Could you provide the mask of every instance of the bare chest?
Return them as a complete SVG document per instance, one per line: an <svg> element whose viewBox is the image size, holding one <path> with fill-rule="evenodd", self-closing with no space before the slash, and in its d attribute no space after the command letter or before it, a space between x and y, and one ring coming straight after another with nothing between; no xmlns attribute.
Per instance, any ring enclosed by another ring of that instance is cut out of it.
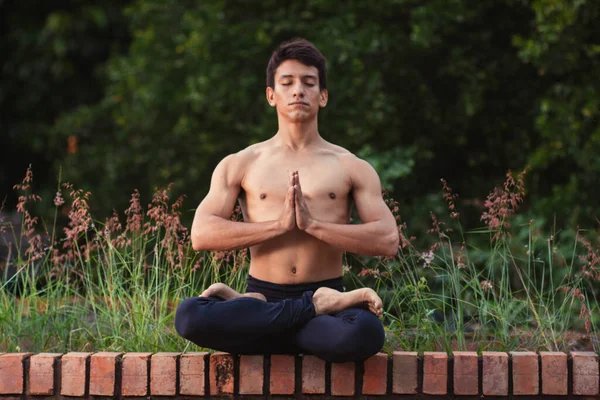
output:
<svg viewBox="0 0 600 400"><path fill-rule="evenodd" d="M242 184L243 191L240 199L246 215L251 221L261 221L276 218L282 209L288 186L289 174L293 171L298 171L301 191L313 216L325 220L340 222L348 217L351 200L351 182L348 175L337 162L329 160L309 160L302 162L275 160L270 162L262 162L249 168Z"/></svg>

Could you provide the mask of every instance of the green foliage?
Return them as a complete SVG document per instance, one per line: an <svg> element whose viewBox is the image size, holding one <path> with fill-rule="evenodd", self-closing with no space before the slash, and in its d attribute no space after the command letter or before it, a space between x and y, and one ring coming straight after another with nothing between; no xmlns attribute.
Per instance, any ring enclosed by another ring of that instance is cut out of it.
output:
<svg viewBox="0 0 600 400"><path fill-rule="evenodd" d="M547 210L556 210L572 208L589 215L598 215L597 203L593 200L600 164L597 155L600 151L600 127L599 122L600 86L599 63L600 48L597 40L599 29L596 22L600 14L600 3L593 1L560 1L539 0L532 3L536 27L527 37L515 36L513 40L522 61L535 67L539 79L548 83L547 87L539 96L539 110L535 119L535 126L541 137L528 159L534 168L553 175L546 186L542 188L543 180L535 191L537 195L543 197L538 207Z"/></svg>
<svg viewBox="0 0 600 400"><path fill-rule="evenodd" d="M3 63L2 106L10 117L3 122L1 142L27 154L21 168L30 162L49 166L44 182L50 182L62 165L66 180L94 190L100 212L127 204L127 194L137 187L145 197L155 188L173 182L175 193L187 192L196 204L207 191L211 170L225 155L272 136L277 128L275 111L264 100L265 70L270 53L283 40L300 35L314 42L328 59L330 102L320 115L320 131L325 138L365 157L377 167L386 188L391 189L415 224L435 205L428 201L440 176L450 180L463 198L472 199L484 196L491 182L500 182L505 171L531 164L530 185L533 212L544 216L553 213L571 226L592 221L598 212L595 178L599 170L600 135L598 125L599 86L598 3L590 0L480 1L445 1L386 0L374 3L346 2L342 5L324 1L296 2L254 1L242 3L141 0L97 5L69 1L62 9L48 4L35 12L25 3L6 10L21 17L7 20L2 50L12 55ZM1 185L6 188L16 181L11 161L5 161ZM68 137L78 140L77 152L66 154ZM53 192L49 184L44 195Z"/></svg>
<svg viewBox="0 0 600 400"><path fill-rule="evenodd" d="M347 291L364 285L374 288L384 301L385 350L464 350L468 349L505 351L521 349L560 351L585 348L597 350L597 322L600 316L597 282L600 278L600 252L598 238L589 232L571 231L545 233L540 222L522 220L523 216L516 216L510 193L521 193L519 180L514 184L509 181L489 199L498 207L489 207L485 227L463 233L453 197L444 196L451 209L436 216L433 229L421 245L408 238L409 231L400 221L396 201L385 198L398 223L402 243L396 256L383 259L346 255L344 282ZM39 199L31 189L31 174L28 170L27 178L18 187L25 228L14 240L12 252L0 269L0 351L143 351L179 351L200 350L174 332L175 307L185 298L198 295L212 283L222 282L241 292L245 291L248 263L246 250L212 253L194 253L187 237L188 231L180 222L181 199L172 202L169 190L156 190L148 209L141 207L142 198L136 193L132 195L128 209L102 222L94 219L87 201L91 194L65 185L66 202L57 201L56 215L67 209L69 222L63 232L50 232L42 239L34 228L38 224L47 226L29 211L31 204ZM15 232L10 223L0 219L0 232Z"/></svg>
<svg viewBox="0 0 600 400"><path fill-rule="evenodd" d="M540 212L548 212L547 208L578 204L588 213L595 210L586 196L594 190L587 185L595 175L594 140L570 148L565 140L561 151L550 151L561 137L579 138L582 127L564 126L568 121L586 119L588 132L595 131L593 65L559 50L575 42L590 62L598 57L586 40L596 28L590 21L596 6L589 2L560 6L561 2L499 2L435 1L431 2L391 1L368 4L353 2L340 5L319 1L300 3L255 2L251 4L191 3L160 0L139 0L125 8L133 41L127 54L112 56L107 68L107 86L102 101L63 116L56 127L56 133L81 137L81 151L65 160L68 180L94 187L102 202L126 203L125 194L144 182L141 192L148 195L152 187L173 182L175 191L184 191L198 202L206 192L211 170L222 157L276 133L276 115L264 99L264 71L271 51L282 40L301 35L313 41L328 58L330 103L320 114L320 131L324 137L369 159L378 169L386 186L394 191L406 209L437 188L422 183L434 182L442 176L455 182L457 191L467 198L481 196L490 179L498 181L507 168L533 163L534 200L546 195L550 203L540 202ZM548 186L562 184L554 173L559 165L546 160L554 160L562 153L566 164L559 175L576 180L571 191L548 192ZM580 67L588 70L589 80L573 76ZM562 67L547 68L555 58L563 60ZM575 164L588 166L576 174L569 168ZM565 44L554 49L548 42Z"/></svg>
<svg viewBox="0 0 600 400"><path fill-rule="evenodd" d="M122 1L104 1L100 3L66 0L57 5L53 2L0 2L0 50L4 56L0 68L0 107L2 114L0 121L0 145L3 155L0 165L0 197L10 196L9 206L14 204L9 188L19 181L27 165L32 164L45 184L40 192L44 197L53 196L54 183L58 174L52 167L54 163L59 164L67 155L67 141L54 133L53 128L60 115L80 106L97 102L103 93L103 62L113 53L119 53L127 39L126 22L121 13ZM78 127L71 125L69 135L77 135Z"/></svg>

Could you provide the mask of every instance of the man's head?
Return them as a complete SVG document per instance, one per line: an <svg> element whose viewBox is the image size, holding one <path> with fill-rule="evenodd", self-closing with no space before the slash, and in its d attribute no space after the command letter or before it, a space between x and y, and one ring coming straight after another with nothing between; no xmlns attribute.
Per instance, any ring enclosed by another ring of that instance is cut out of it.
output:
<svg viewBox="0 0 600 400"><path fill-rule="evenodd" d="M316 119L319 108L327 106L328 92L326 88L326 71L325 58L311 43L303 39L295 39L283 43L274 51L267 68L267 86L266 93L269 104L277 109L279 117L294 123L303 123Z"/></svg>
<svg viewBox="0 0 600 400"><path fill-rule="evenodd" d="M310 42L304 39L296 38L282 43L272 54L268 64L266 73L267 77L266 82L266 86L275 89L275 77L277 69L281 63L287 60L296 60L307 66L312 66L318 69L319 87L322 90L326 89L327 78L326 63L326 59L318 49Z"/></svg>

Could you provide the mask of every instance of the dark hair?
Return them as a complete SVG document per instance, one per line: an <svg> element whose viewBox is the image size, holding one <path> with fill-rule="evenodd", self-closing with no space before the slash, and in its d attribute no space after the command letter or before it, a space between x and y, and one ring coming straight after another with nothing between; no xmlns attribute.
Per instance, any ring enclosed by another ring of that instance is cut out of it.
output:
<svg viewBox="0 0 600 400"><path fill-rule="evenodd" d="M318 69L319 83L320 90L326 89L326 59L318 49L310 42L301 38L295 38L281 43L277 49L272 54L267 67L266 74L266 81L267 87L275 88L275 72L281 63L287 60L296 60L308 66L313 66Z"/></svg>

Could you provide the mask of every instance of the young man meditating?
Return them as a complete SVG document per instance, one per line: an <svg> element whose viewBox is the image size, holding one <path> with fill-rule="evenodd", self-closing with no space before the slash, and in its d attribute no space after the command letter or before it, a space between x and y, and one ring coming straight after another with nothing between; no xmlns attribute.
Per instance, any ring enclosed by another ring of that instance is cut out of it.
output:
<svg viewBox="0 0 600 400"><path fill-rule="evenodd" d="M368 255L396 255L399 240L395 219L383 201L379 177L372 167L346 150L323 139L318 132L317 112L327 104L325 57L309 42L299 39L284 43L273 53L267 68L267 102L277 110L279 130L271 139L251 146L222 160L214 171L209 192L197 209L190 234L194 250L229 250L249 247L251 258L246 294L241 294L221 283L210 286L198 297L186 299L177 309L175 325L179 334L200 346L238 354L268 354L295 353L313 354L331 362L362 361L381 350L384 340L384 329L378 318L382 311L382 301L371 288L363 288L344 293L342 282L342 253L346 251ZM243 213L244 223L229 220L238 199ZM362 224L349 224L352 202L357 210Z"/></svg>

